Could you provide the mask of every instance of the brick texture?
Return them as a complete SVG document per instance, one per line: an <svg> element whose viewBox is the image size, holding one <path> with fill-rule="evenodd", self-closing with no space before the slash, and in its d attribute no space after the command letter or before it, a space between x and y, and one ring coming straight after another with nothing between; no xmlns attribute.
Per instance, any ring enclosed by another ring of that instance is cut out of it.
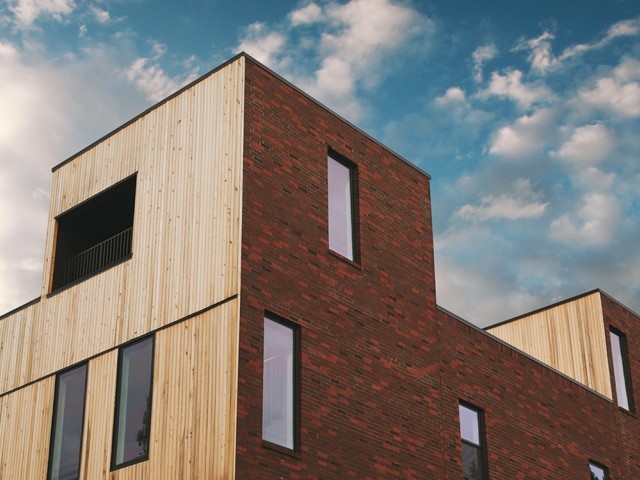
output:
<svg viewBox="0 0 640 480"><path fill-rule="evenodd" d="M610 467L613 479L640 478L637 421L632 415L618 411L614 404L436 307L429 178L375 142L249 59L246 72L240 341L236 475L238 479L461 479L462 473L457 403L462 399L485 410L490 479L587 479L589 458ZM267 310L301 326L301 451L292 455L273 449L261 441L263 317ZM360 263L351 262L331 252L328 245L327 204L327 152L331 148L358 165L358 215ZM629 336L639 335L637 317L620 315L614 303L607 310ZM634 377L639 378L638 363L634 357Z"/></svg>

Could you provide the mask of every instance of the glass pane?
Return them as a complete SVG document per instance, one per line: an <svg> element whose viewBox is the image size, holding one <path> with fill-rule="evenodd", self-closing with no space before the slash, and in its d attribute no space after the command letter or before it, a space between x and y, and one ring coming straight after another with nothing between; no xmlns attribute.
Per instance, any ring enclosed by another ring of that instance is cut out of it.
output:
<svg viewBox="0 0 640 480"><path fill-rule="evenodd" d="M352 260L354 259L353 252L353 238L351 186L351 170L339 162L329 157L328 160L328 194L329 216L329 247L336 252Z"/></svg>
<svg viewBox="0 0 640 480"><path fill-rule="evenodd" d="M86 364L58 376L56 387L56 409L54 413L54 420L50 453L49 480L66 480L77 479L79 475L85 396L86 374L87 368Z"/></svg>
<svg viewBox="0 0 640 480"><path fill-rule="evenodd" d="M606 480L606 473L604 468L599 466L592 463L589 464L591 476L591 480Z"/></svg>
<svg viewBox="0 0 640 480"><path fill-rule="evenodd" d="M466 479L480 480L484 479L484 470L482 462L482 453L480 448L463 442L462 447L463 474Z"/></svg>
<svg viewBox="0 0 640 480"><path fill-rule="evenodd" d="M611 330L610 334L614 373L618 405L624 409L629 410L629 404L627 390L627 384L625 374L624 363L621 339L619 335L612 331Z"/></svg>
<svg viewBox="0 0 640 480"><path fill-rule="evenodd" d="M265 440L294 450L294 402L293 379L294 367L293 362L294 334L293 329L265 317L264 322L264 357L263 380L263 414L262 435Z"/></svg>
<svg viewBox="0 0 640 480"><path fill-rule="evenodd" d="M462 439L480 446L480 440L479 421L478 412L463 405L459 406L460 427L461 437Z"/></svg>
<svg viewBox="0 0 640 480"><path fill-rule="evenodd" d="M151 389L152 367L153 338L149 338L122 349L120 360L120 377L118 381L118 403L116 412L115 439L114 457L116 465L144 459L148 457L149 447L151 416Z"/></svg>

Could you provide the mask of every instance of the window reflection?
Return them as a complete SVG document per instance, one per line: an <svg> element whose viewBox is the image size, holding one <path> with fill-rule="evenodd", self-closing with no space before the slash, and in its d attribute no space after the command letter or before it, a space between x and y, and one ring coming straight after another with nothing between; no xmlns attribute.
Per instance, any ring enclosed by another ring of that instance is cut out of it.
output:
<svg viewBox="0 0 640 480"><path fill-rule="evenodd" d="M151 397L153 361L153 337L146 339L128 346L120 351L120 358L115 428L114 437L114 467L135 462L148 458L151 420Z"/></svg>
<svg viewBox="0 0 640 480"><path fill-rule="evenodd" d="M294 329L265 317L264 323L263 412L262 435L264 440L292 449L295 447L294 436Z"/></svg>
<svg viewBox="0 0 640 480"><path fill-rule="evenodd" d="M55 403L50 451L49 470L48 479L53 480L71 480L79 477L85 398L85 393L87 365L85 364L57 376L56 386Z"/></svg>

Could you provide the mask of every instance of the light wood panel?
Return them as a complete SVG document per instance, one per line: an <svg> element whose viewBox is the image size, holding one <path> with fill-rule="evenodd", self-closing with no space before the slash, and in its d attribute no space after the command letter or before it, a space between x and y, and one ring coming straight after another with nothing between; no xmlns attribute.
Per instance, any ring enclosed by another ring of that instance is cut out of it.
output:
<svg viewBox="0 0 640 480"><path fill-rule="evenodd" d="M602 312L600 292L590 294L529 315L496 327L486 330L492 334L579 382L607 397L612 398L611 384L607 356L607 341Z"/></svg>
<svg viewBox="0 0 640 480"><path fill-rule="evenodd" d="M55 377L50 378L24 388L12 394L0 398L0 479L41 479L46 478L48 463L48 455L55 383Z"/></svg>
<svg viewBox="0 0 640 480"><path fill-rule="evenodd" d="M243 120L244 102L244 56L231 63L145 114L54 172L41 301L0 321L0 363L4 368L0 379L0 392L8 391L221 301L239 292ZM136 172L137 178L132 254L131 259L46 299L53 262L54 217Z"/></svg>
<svg viewBox="0 0 640 480"><path fill-rule="evenodd" d="M111 472L110 465L116 390L118 351L114 350L93 359L89 362L80 478L89 480L100 479L198 479L229 480L234 478L238 328L238 313L239 303L236 299L156 333L155 344L151 434L149 460ZM0 398L0 479L38 479L46 476L55 380L53 376Z"/></svg>

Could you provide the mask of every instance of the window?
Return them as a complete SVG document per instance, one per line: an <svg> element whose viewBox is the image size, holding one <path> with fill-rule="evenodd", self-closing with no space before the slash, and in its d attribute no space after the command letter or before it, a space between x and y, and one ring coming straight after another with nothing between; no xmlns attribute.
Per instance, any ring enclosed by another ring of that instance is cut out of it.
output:
<svg viewBox="0 0 640 480"><path fill-rule="evenodd" d="M463 474L465 480L485 480L488 478L486 472L484 445L481 411L473 407L460 403L459 408L460 429L462 445L462 452Z"/></svg>
<svg viewBox="0 0 640 480"><path fill-rule="evenodd" d="M85 405L85 397L87 369L87 365L83 364L58 375L56 379L50 447L49 453L48 480L74 479L79 478Z"/></svg>
<svg viewBox="0 0 640 480"><path fill-rule="evenodd" d="M615 329L610 329L610 336L614 375L618 406L629 411L633 411L633 403L628 358L626 336Z"/></svg>
<svg viewBox="0 0 640 480"><path fill-rule="evenodd" d="M132 235L136 182L135 174L57 217L57 230L55 248L55 260L53 272L52 291L55 291L81 279L96 273L128 257L132 251Z"/></svg>
<svg viewBox="0 0 640 480"><path fill-rule="evenodd" d="M282 321L264 317L263 379L263 405L262 438L266 441L293 450L297 450L298 440L298 414L297 410L298 398L296 379L298 375L298 329Z"/></svg>
<svg viewBox="0 0 640 480"><path fill-rule="evenodd" d="M352 261L356 260L354 219L355 215L354 203L355 195L355 167L344 159L336 160L337 154L331 153L328 157L328 198L329 248L339 254Z"/></svg>
<svg viewBox="0 0 640 480"><path fill-rule="evenodd" d="M148 337L119 350L119 357L116 402L112 455L112 469L122 467L148 459L149 452L152 398L153 351L154 343L154 337Z"/></svg>
<svg viewBox="0 0 640 480"><path fill-rule="evenodd" d="M589 462L590 474L590 480L608 480L609 476L608 475L608 469L605 467L594 462Z"/></svg>

